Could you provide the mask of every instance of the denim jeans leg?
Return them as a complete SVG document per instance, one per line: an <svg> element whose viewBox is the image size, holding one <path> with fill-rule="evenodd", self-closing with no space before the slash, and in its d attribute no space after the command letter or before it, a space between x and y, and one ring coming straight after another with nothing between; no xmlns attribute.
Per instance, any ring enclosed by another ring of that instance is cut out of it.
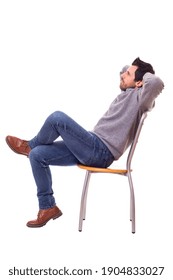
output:
<svg viewBox="0 0 173 280"><path fill-rule="evenodd" d="M78 161L65 145L63 141L56 141L58 142L48 145L40 145L32 149L29 155L29 158L33 174L37 188L37 194L39 205L39 209L47 209L52 207L56 205L52 186L52 178L51 171L49 166L52 165L58 165L63 166L74 165L78 163Z"/></svg>
<svg viewBox="0 0 173 280"><path fill-rule="evenodd" d="M49 116L46 120L39 132L33 139L31 139L29 143L31 148L33 148L39 145L45 145L52 144L60 135L62 138L66 146L81 163L91 165L94 157L98 154L98 163L101 167L102 163L102 155L104 160L104 153L109 157L112 159L112 155L108 149L102 141L91 132L87 131L66 114L60 111L56 111Z"/></svg>
<svg viewBox="0 0 173 280"><path fill-rule="evenodd" d="M85 130L71 118L62 112L57 111L50 115L46 120L38 134L32 139L31 139L29 143L32 149L29 156L35 181L37 185L37 191L39 200L39 204L42 209L51 207L55 204L55 200L53 196L51 172L50 171L49 165L73 165L79 163L101 167L105 167L113 161L113 157L108 149L99 138L92 133ZM63 141L54 141L60 136L62 137Z"/></svg>

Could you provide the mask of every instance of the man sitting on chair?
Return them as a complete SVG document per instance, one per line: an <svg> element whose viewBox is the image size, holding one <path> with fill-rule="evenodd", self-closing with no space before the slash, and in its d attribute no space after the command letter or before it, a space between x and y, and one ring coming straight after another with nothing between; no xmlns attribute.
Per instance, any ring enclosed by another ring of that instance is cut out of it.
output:
<svg viewBox="0 0 173 280"><path fill-rule="evenodd" d="M56 219L62 215L61 210L57 207L53 193L50 165L67 166L81 164L96 167L101 167L105 168L111 165L114 160L118 160L132 142L142 113L152 108L155 99L160 93L164 87L162 80L156 76L152 66L136 57L131 66L125 66L120 74L120 86L121 92L111 104L107 111L98 122L92 131L87 131L66 114L60 111L57 111L48 116L37 135L30 140L23 140L13 136L7 136L6 141L10 148L15 152L26 156L29 158L33 174L37 188L37 194L39 206L39 210L37 218L28 222L27 227L42 227L51 219ZM63 140L56 140L60 135Z"/></svg>

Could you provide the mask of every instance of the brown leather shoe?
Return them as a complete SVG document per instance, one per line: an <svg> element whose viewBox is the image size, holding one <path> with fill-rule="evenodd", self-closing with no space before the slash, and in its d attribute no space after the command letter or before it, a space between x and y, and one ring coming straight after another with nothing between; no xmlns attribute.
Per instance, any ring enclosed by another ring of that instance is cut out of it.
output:
<svg viewBox="0 0 173 280"><path fill-rule="evenodd" d="M37 227L41 227L45 225L46 225L46 224L50 219L54 219L53 220L61 216L62 214L61 210L56 206L54 206L54 207L46 209L43 209L39 210L38 215L36 220L28 221L28 223L26 225L29 227L35 228Z"/></svg>
<svg viewBox="0 0 173 280"><path fill-rule="evenodd" d="M31 148L29 146L28 141L20 139L16 137L12 136L7 136L6 139L6 141L9 147L15 152L19 154L21 154L27 156L28 156L31 150Z"/></svg>

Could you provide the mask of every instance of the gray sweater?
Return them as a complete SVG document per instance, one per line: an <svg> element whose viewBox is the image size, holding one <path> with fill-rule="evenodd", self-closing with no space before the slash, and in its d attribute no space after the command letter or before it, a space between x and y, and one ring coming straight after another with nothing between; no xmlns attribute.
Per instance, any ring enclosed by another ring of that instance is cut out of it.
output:
<svg viewBox="0 0 173 280"><path fill-rule="evenodd" d="M140 88L129 88L121 92L117 97L111 104L108 110L98 122L94 128L92 132L96 134L105 144L111 152L116 160L122 155L132 142L134 138L137 126L139 122L141 116L144 111L151 110L154 104L154 100L160 93L164 87L164 85L161 79L153 74L147 72L143 77L143 86Z"/></svg>

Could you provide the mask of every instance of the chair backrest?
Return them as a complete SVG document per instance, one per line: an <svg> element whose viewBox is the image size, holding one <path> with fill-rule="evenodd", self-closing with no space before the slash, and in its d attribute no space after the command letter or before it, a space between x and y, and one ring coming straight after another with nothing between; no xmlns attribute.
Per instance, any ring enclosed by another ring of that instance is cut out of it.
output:
<svg viewBox="0 0 173 280"><path fill-rule="evenodd" d="M148 111L147 111L143 113L141 117L140 121L138 125L138 127L136 131L134 139L131 145L129 153L127 158L126 167L126 168L129 172L131 169L131 164L132 158L134 154L135 149L138 141L141 130L148 113Z"/></svg>

